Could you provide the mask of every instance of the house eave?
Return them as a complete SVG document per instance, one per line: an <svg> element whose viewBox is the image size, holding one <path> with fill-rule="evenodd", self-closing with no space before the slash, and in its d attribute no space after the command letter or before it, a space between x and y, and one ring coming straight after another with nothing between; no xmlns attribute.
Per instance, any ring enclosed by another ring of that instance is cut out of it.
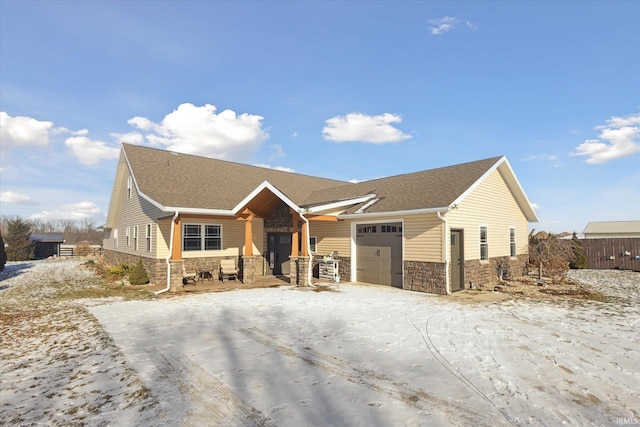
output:
<svg viewBox="0 0 640 427"><path fill-rule="evenodd" d="M374 218L378 217L401 216L408 216L413 215L428 214L445 213L449 211L451 207L448 206L444 207L428 208L408 210L394 211L383 212L365 213L344 214L338 215L338 219L351 219Z"/></svg>

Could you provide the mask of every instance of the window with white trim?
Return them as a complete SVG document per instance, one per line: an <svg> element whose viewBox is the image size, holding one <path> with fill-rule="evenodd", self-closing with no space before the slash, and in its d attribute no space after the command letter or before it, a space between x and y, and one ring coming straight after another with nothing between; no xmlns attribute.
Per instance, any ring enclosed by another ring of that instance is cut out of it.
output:
<svg viewBox="0 0 640 427"><path fill-rule="evenodd" d="M486 261L489 259L488 254L488 227L486 226L480 226L480 260L482 261Z"/></svg>
<svg viewBox="0 0 640 427"><path fill-rule="evenodd" d="M309 238L310 244L310 250L312 254L315 253L316 253L317 243L317 238L316 236L312 236Z"/></svg>
<svg viewBox="0 0 640 427"><path fill-rule="evenodd" d="M213 224L183 224L183 251L190 251L215 250L222 250L222 234L221 225Z"/></svg>
<svg viewBox="0 0 640 427"><path fill-rule="evenodd" d="M517 257L516 256L516 237L515 228L511 227L509 230L510 251L510 256L513 258Z"/></svg>
<svg viewBox="0 0 640 427"><path fill-rule="evenodd" d="M152 229L152 224L147 224L146 227L145 231L146 247L146 252L150 252L152 247L151 243L153 242L151 241L152 235L151 237Z"/></svg>
<svg viewBox="0 0 640 427"><path fill-rule="evenodd" d="M136 224L133 229L133 236L134 250L138 251L138 227Z"/></svg>
<svg viewBox="0 0 640 427"><path fill-rule="evenodd" d="M126 246L129 247L130 245L130 227L126 227L125 233L126 237Z"/></svg>
<svg viewBox="0 0 640 427"><path fill-rule="evenodd" d="M132 178L129 176L127 180L127 198L130 199L132 198Z"/></svg>
<svg viewBox="0 0 640 427"><path fill-rule="evenodd" d="M114 248L118 248L118 228L114 229L113 234L114 244Z"/></svg>

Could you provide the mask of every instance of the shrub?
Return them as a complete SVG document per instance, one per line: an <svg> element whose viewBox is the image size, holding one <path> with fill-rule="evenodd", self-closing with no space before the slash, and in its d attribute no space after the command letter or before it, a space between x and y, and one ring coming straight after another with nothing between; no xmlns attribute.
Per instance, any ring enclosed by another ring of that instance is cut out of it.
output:
<svg viewBox="0 0 640 427"><path fill-rule="evenodd" d="M89 255L91 251L91 247L89 242L85 241L76 244L75 247L77 256L87 256Z"/></svg>
<svg viewBox="0 0 640 427"><path fill-rule="evenodd" d="M126 264L122 263L118 265L110 268L109 268L107 272L107 276L113 278L122 278L128 275L132 269L131 265Z"/></svg>
<svg viewBox="0 0 640 427"><path fill-rule="evenodd" d="M143 285L149 282L148 276L143 266L141 258L138 261L131 271L129 275L129 280L132 285Z"/></svg>
<svg viewBox="0 0 640 427"><path fill-rule="evenodd" d="M574 231L572 239L573 258L570 262L570 269L582 269L586 268L586 254L582 242L578 238Z"/></svg>

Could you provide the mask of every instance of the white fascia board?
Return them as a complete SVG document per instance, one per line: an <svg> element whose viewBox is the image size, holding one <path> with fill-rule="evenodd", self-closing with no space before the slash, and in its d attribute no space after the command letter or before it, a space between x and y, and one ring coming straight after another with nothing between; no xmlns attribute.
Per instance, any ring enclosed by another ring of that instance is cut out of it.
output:
<svg viewBox="0 0 640 427"><path fill-rule="evenodd" d="M353 205L364 202L376 196L375 194L369 194L364 196L352 199L349 199L336 202L330 203L324 205L320 205L305 209L305 212L310 214L323 211L330 210L341 207Z"/></svg>
<svg viewBox="0 0 640 427"><path fill-rule="evenodd" d="M503 156L475 182L457 198L453 201L452 206L456 206L460 203L472 192L489 176L497 169L502 162L506 161L506 157Z"/></svg>
<svg viewBox="0 0 640 427"><path fill-rule="evenodd" d="M297 212L301 212L301 208L297 205L291 200L283 193L274 186L265 180L264 182L257 187L247 196L231 210L234 215L238 213L240 209L244 206L255 197L264 189L268 189L289 206L289 207Z"/></svg>
<svg viewBox="0 0 640 427"><path fill-rule="evenodd" d="M354 214L348 214L338 215L338 219L355 219L366 218L387 217L391 216L395 217L402 216L417 215L422 214L445 213L449 211L450 207L446 207L430 208L410 210L398 211L382 212L370 213Z"/></svg>
<svg viewBox="0 0 640 427"><path fill-rule="evenodd" d="M525 206L523 206L525 213L529 222L538 222L539 218L533 206L529 200L525 192L513 170L505 156L503 163L500 164L506 167L509 173L509 177L513 182L513 184L516 188L519 194L517 195L524 200ZM528 210L530 212L525 212Z"/></svg>

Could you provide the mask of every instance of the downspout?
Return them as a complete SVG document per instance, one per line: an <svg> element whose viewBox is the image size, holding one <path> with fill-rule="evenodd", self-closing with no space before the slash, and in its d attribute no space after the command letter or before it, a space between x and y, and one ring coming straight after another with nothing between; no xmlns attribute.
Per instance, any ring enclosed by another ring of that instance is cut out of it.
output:
<svg viewBox="0 0 640 427"><path fill-rule="evenodd" d="M449 241L448 230L449 230L448 226L448 222L446 218L442 216L440 210L437 213L438 218L443 221L444 229L444 251L443 256L445 264L445 287L446 295L451 295L450 286L450 276L448 255L449 253Z"/></svg>
<svg viewBox="0 0 640 427"><path fill-rule="evenodd" d="M171 224L170 232L169 251L167 258L165 260L167 267L167 271L166 288L155 292L154 293L156 297L160 294L166 292L170 289L171 269L171 265L170 260L172 255L173 243L173 238L174 232L175 222L179 215L179 211L176 211L172 219Z"/></svg>
<svg viewBox="0 0 640 427"><path fill-rule="evenodd" d="M304 217L301 211L300 216L306 224L307 230L306 237L306 241L305 243L307 247L307 251L309 258L307 273L307 286L310 286L312 281L312 268L313 256L311 252L310 239L310 225L308 219Z"/></svg>

